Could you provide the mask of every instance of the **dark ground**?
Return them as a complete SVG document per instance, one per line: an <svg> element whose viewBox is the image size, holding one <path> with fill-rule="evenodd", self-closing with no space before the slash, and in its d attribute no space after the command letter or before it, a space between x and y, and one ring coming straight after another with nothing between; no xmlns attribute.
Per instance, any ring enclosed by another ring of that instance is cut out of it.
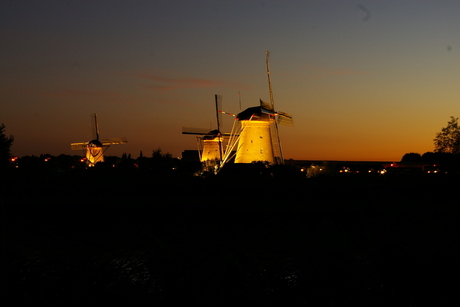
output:
<svg viewBox="0 0 460 307"><path fill-rule="evenodd" d="M227 178L157 178L130 173L79 172L70 174L21 174L10 176L2 185L2 306L33 305L50 306L172 306L180 303L193 306L445 306L458 302L460 263L460 202L458 198L459 178L442 176L336 176L307 179Z"/></svg>

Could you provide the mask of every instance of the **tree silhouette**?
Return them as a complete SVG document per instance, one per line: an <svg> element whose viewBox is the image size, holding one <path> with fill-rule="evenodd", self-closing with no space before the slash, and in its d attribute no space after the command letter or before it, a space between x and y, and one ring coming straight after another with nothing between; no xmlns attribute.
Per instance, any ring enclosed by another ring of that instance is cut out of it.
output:
<svg viewBox="0 0 460 307"><path fill-rule="evenodd" d="M434 140L435 152L442 153L449 153L456 154L460 153L460 127L458 122L458 118L452 116L446 127L442 128L441 132L438 132Z"/></svg>
<svg viewBox="0 0 460 307"><path fill-rule="evenodd" d="M418 163L422 161L422 156L418 153L414 153L410 152L412 153L407 153L402 157L401 162L416 162Z"/></svg>
<svg viewBox="0 0 460 307"><path fill-rule="evenodd" d="M4 134L5 126L3 122L0 126L0 168L3 168L8 166L9 160L11 156L11 147L14 140L14 137L11 135L8 137Z"/></svg>
<svg viewBox="0 0 460 307"><path fill-rule="evenodd" d="M171 154L167 152L165 153L162 152L161 148L158 148L152 151L151 164L152 170L154 173L161 174L169 173L171 172L174 165L174 161L175 161Z"/></svg>

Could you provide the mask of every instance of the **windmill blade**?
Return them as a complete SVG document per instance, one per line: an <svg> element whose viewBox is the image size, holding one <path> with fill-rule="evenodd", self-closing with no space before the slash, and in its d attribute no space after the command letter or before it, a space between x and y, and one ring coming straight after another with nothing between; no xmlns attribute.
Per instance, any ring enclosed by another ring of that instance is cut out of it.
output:
<svg viewBox="0 0 460 307"><path fill-rule="evenodd" d="M202 135L206 135L209 134L210 130L205 128L200 128L186 127L182 127L182 134Z"/></svg>
<svg viewBox="0 0 460 307"><path fill-rule="evenodd" d="M282 125L289 126L293 127L294 125L293 121L292 116L286 113L282 112L278 112L277 115L278 115L278 119L277 120L278 124Z"/></svg>
<svg viewBox="0 0 460 307"><path fill-rule="evenodd" d="M127 142L126 138L111 138L101 141L101 142L103 146L115 145L122 144L126 144Z"/></svg>
<svg viewBox="0 0 460 307"><path fill-rule="evenodd" d="M223 126L222 119L222 113L218 111L222 109L222 95L217 95L216 93L215 98L215 102L216 116L217 128L220 132Z"/></svg>
<svg viewBox="0 0 460 307"><path fill-rule="evenodd" d="M271 104L268 103L263 101L262 99L258 99L260 100L260 108L264 110L266 110L270 112L273 112L274 110Z"/></svg>
<svg viewBox="0 0 460 307"><path fill-rule="evenodd" d="M231 116L235 117L238 115L227 112L219 110L218 112L222 114L230 115Z"/></svg>
<svg viewBox="0 0 460 307"><path fill-rule="evenodd" d="M98 140L99 140L99 130L98 125L97 114L95 113L93 114L91 114L91 123L92 135L93 139Z"/></svg>
<svg viewBox="0 0 460 307"><path fill-rule="evenodd" d="M220 136L221 135L222 123L222 113L219 112L219 111L222 107L222 96L216 94L215 97L215 109L216 113L217 129L217 136ZM222 145L222 140L220 137L218 138L219 152L219 160L222 161L223 152Z"/></svg>
<svg viewBox="0 0 460 307"><path fill-rule="evenodd" d="M274 110L274 101L272 87L270 74L269 57L269 52L270 51L266 50L266 60L267 74L269 90L271 110Z"/></svg>
<svg viewBox="0 0 460 307"><path fill-rule="evenodd" d="M76 143L72 143L70 144L71 148L71 150L81 150L85 149L88 144L88 142L78 142Z"/></svg>
<svg viewBox="0 0 460 307"><path fill-rule="evenodd" d="M273 157L277 165L278 164L284 164L284 162L281 145L280 141L279 136L278 126L277 123L272 123L270 127L271 138L272 142Z"/></svg>

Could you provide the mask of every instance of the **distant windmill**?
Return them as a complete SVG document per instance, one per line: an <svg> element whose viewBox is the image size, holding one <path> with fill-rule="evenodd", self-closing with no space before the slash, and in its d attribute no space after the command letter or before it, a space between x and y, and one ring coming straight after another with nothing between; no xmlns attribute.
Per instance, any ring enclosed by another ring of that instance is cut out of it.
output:
<svg viewBox="0 0 460 307"><path fill-rule="evenodd" d="M249 108L243 111L238 114L231 133L232 137L229 142L223 161L224 164L231 160L236 147L236 155L234 163L266 162L270 164L284 164L284 160L280 143L278 129L278 124L290 126L293 126L292 116L282 112L275 111L271 82L269 64L269 54L266 50L266 59L267 71L270 99L270 104L260 100L258 106Z"/></svg>
<svg viewBox="0 0 460 307"><path fill-rule="evenodd" d="M202 164L202 172L210 171L209 172L217 173L220 167L223 156L223 147L228 138L229 134L221 132L221 113L220 109L222 101L222 95L215 95L216 116L217 124L217 129L212 130L199 128L182 127L182 134L186 134L197 135L197 141L199 157Z"/></svg>
<svg viewBox="0 0 460 307"><path fill-rule="evenodd" d="M71 143L71 150L82 150L85 152L87 165L89 167L93 167L98 162L104 162L104 153L110 145L126 144L127 140L124 138L111 138L100 141L99 138L99 131L97 118L97 114L91 115L93 130L93 140L86 142Z"/></svg>

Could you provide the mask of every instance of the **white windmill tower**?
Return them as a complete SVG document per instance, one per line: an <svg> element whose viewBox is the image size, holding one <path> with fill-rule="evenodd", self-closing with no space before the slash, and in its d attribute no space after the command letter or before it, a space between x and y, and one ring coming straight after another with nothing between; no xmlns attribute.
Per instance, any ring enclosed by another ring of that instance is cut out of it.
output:
<svg viewBox="0 0 460 307"><path fill-rule="evenodd" d="M265 162L272 164L284 164L278 129L278 124L290 126L293 126L292 116L282 112L275 111L271 82L269 64L269 54L266 50L266 60L268 81L270 97L270 104L260 100L259 106L249 108L239 113L236 117L237 120L233 126L228 146L224 156L223 165L232 159L236 147L236 153L234 163L242 163Z"/></svg>
<svg viewBox="0 0 460 307"><path fill-rule="evenodd" d="M211 130L200 128L182 127L182 134L186 134L197 135L197 143L200 162L202 163L202 173L207 171L215 173L219 171L223 157L223 148L228 139L229 133L221 133L221 113L220 109L222 101L222 95L215 95L215 101L217 125L217 129Z"/></svg>
<svg viewBox="0 0 460 307"><path fill-rule="evenodd" d="M99 131L97 118L97 114L93 114L91 117L92 120L94 139L90 141L86 142L79 142L70 144L72 150L82 150L85 152L87 167L93 167L98 162L104 162L104 153L110 145L126 144L127 140L124 138L111 138L100 141L99 138Z"/></svg>

